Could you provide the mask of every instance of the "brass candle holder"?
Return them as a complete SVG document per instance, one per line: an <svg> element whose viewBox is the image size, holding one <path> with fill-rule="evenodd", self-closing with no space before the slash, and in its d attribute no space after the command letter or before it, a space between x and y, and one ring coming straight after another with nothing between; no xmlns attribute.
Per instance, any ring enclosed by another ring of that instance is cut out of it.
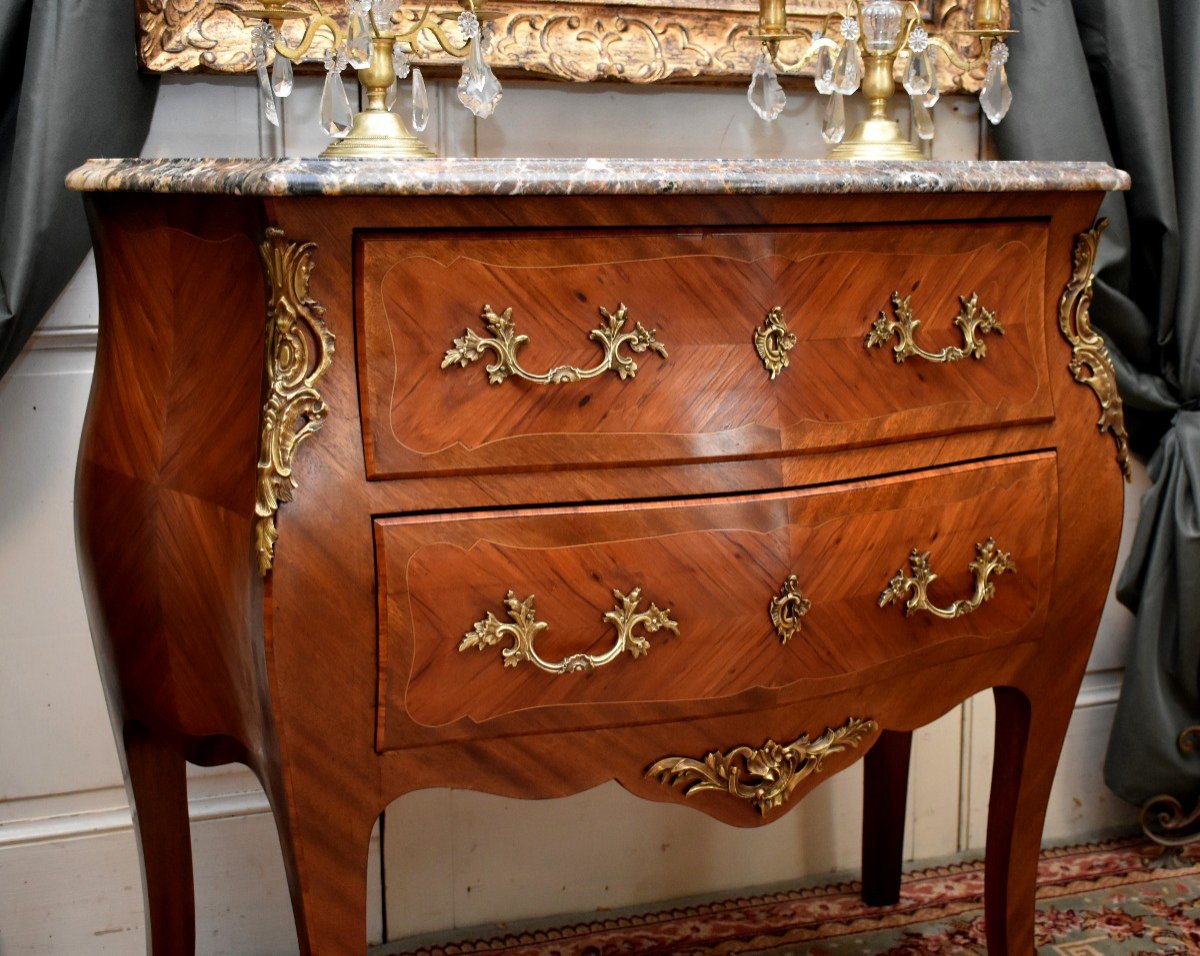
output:
<svg viewBox="0 0 1200 956"><path fill-rule="evenodd" d="M483 57L486 23L496 17L473 0L457 0L461 10L454 14L432 13L428 3L418 18L397 31L392 25L400 0L351 0L349 22L345 28L323 10L319 0L262 0L260 6L249 8L233 3L225 5L253 26L252 43L265 119L278 126L278 100L289 96L293 85L293 64L306 58L322 33L330 41L324 57L327 74L321 103L320 124L333 140L322 157L365 157L428 158L435 154L411 132L393 108L398 80L412 76L413 126L419 132L425 128L429 114L428 98L421 71L409 59L418 52L418 39L423 32L432 37L444 52L465 60L458 88L458 99L479 118L490 116L503 93L499 82ZM341 71L348 65L354 67L367 100L365 108L354 112L341 84ZM285 22L298 19L306 22L303 34L296 46L289 46L282 33ZM452 43L441 22L455 16L465 41L460 45ZM274 59L268 76L267 50L274 50Z"/></svg>
<svg viewBox="0 0 1200 956"><path fill-rule="evenodd" d="M982 108L992 123L1000 123L1012 102L1005 69L1008 53L1005 37L1017 32L1003 28L1000 0L975 0L973 28L960 33L975 38L978 54L965 56L942 36L930 36L924 28L918 7L910 0L849 0L845 15L835 22L840 41L833 39L835 16L827 17L822 31L788 32L785 0L759 0L759 25L752 37L763 45L754 65L748 97L757 114L769 121L778 118L787 99L779 82L776 61L781 43L808 38L810 46L792 69L800 70L815 60L817 91L829 95L822 131L833 159L919 160L926 158L922 148L903 134L899 122L889 115L888 104L895 90L895 72L898 59L908 57L902 84L910 99L914 129L921 140L933 140L935 130L930 110L940 97L935 54L939 50L956 66L966 71L987 67L980 97ZM869 115L846 139L844 98L861 88L869 102Z"/></svg>

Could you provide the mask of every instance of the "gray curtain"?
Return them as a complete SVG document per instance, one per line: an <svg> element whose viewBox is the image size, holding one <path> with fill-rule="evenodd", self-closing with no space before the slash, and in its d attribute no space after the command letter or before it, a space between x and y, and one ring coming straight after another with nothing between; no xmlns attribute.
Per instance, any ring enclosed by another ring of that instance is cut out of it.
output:
<svg viewBox="0 0 1200 956"><path fill-rule="evenodd" d="M134 0L0 0L0 377L5 373L50 305L79 266L90 246L81 198L63 187L65 173L91 156L137 156L144 142L157 91L157 78L139 75L136 64Z"/></svg>
<svg viewBox="0 0 1200 956"><path fill-rule="evenodd" d="M1106 782L1121 797L1136 804L1162 792L1188 801L1200 793L1200 754L1181 754L1175 742L1183 728L1200 722L1200 434L1200 4L1195 0L1018 0L1014 5L1020 36L1014 39L1009 68L1014 94L1012 113L995 132L1004 159L1106 160L1131 172L1132 191L1107 197L1102 213L1114 222L1101 244L1092 317L1110 345L1135 448L1150 456L1149 470L1153 485L1141 502L1133 551L1119 578L1118 597L1136 613L1136 628L1105 767Z"/></svg>

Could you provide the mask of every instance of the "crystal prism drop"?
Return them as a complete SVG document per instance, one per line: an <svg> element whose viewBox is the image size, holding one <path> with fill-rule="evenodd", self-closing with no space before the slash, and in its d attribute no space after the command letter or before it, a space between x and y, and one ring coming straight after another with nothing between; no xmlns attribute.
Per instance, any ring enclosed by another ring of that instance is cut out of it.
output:
<svg viewBox="0 0 1200 956"><path fill-rule="evenodd" d="M349 63L356 69L365 69L370 66L372 51L371 41L373 33L369 16L370 0L350 0L350 19L346 51Z"/></svg>
<svg viewBox="0 0 1200 956"><path fill-rule="evenodd" d="M428 97L426 87L421 70L413 67L411 75L412 79L412 126L417 133L426 130L430 114Z"/></svg>
<svg viewBox="0 0 1200 956"><path fill-rule="evenodd" d="M281 98L289 96L293 88L293 66L291 60L281 54L277 53L273 63L271 73L272 87L276 95Z"/></svg>
<svg viewBox="0 0 1200 956"><path fill-rule="evenodd" d="M371 62L372 50L369 34L362 34L348 41L346 49L348 60L351 66L357 69L364 69L369 68Z"/></svg>
<svg viewBox="0 0 1200 956"><path fill-rule="evenodd" d="M274 28L268 22L262 21L253 28L251 34L251 42L252 54L255 62L261 106L265 119L274 126L279 126L278 111L272 86L267 69L267 50L274 45L276 36Z"/></svg>
<svg viewBox="0 0 1200 956"><path fill-rule="evenodd" d="M385 108L389 111L393 109L397 98L398 86L398 82L394 79L387 91L385 101Z"/></svg>
<svg viewBox="0 0 1200 956"><path fill-rule="evenodd" d="M913 125L920 139L925 140L933 140L935 133L934 121L931 112L923 103L923 96L911 96L911 104Z"/></svg>
<svg viewBox="0 0 1200 956"><path fill-rule="evenodd" d="M348 133L353 119L353 114L339 71L328 71L326 77L320 105L320 126L327 134L335 138L342 138Z"/></svg>
<svg viewBox="0 0 1200 956"><path fill-rule="evenodd" d="M462 69L462 74L457 86L458 99L477 117L483 119L490 117L503 94L501 86L495 75L483 57L480 43L477 36L470 41L468 55Z"/></svg>
<svg viewBox="0 0 1200 956"><path fill-rule="evenodd" d="M395 15L400 5L399 0L374 0L372 6L375 16L375 21L386 34L392 29Z"/></svg>
<svg viewBox="0 0 1200 956"><path fill-rule="evenodd" d="M1005 65L1008 58L1008 48L1003 42L997 42L992 48L983 88L980 94L981 107L992 124L999 124L1008 112L1012 102L1012 94L1008 83Z"/></svg>
<svg viewBox="0 0 1200 956"><path fill-rule="evenodd" d="M937 66L937 58L935 49L931 48L927 51L930 69L930 88L921 98L923 103L927 108L932 109L940 99L940 93Z"/></svg>
<svg viewBox="0 0 1200 956"><path fill-rule="evenodd" d="M989 70L988 76L980 96L980 102L985 113L992 124L998 124L1003 120L1011 105L1012 95L1008 82L1005 67L1000 66L994 70Z"/></svg>
<svg viewBox="0 0 1200 956"><path fill-rule="evenodd" d="M786 104L786 95L778 80L776 70L769 56L764 52L760 52L755 60L753 65L751 81L747 91L747 98L754 111L764 120L773 121L780 115Z"/></svg>
<svg viewBox="0 0 1200 956"><path fill-rule="evenodd" d="M832 78L832 84L834 91L846 95L851 95L859 89L863 74L863 62L856 43L847 41L843 46L836 60Z"/></svg>
<svg viewBox="0 0 1200 956"><path fill-rule="evenodd" d="M269 123L275 126L279 126L278 112L273 91L264 60L259 62L257 66L257 72L260 97L264 116Z"/></svg>
<svg viewBox="0 0 1200 956"><path fill-rule="evenodd" d="M824 96L833 92L833 73L834 65L833 56L829 46L823 44L818 51L815 67L815 83L817 91Z"/></svg>
<svg viewBox="0 0 1200 956"><path fill-rule="evenodd" d="M903 82L905 90L912 96L917 96L927 93L930 89L933 81L932 66L927 50L918 53L914 53L910 55Z"/></svg>
<svg viewBox="0 0 1200 956"><path fill-rule="evenodd" d="M845 133L846 121L843 95L835 90L830 96L825 113L822 129L822 135L827 144L833 145L841 142Z"/></svg>

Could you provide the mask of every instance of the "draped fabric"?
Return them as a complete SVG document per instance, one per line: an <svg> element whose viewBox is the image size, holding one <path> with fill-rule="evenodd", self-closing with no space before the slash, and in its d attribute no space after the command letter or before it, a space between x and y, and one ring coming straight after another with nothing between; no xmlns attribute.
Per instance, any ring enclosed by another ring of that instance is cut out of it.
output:
<svg viewBox="0 0 1200 956"><path fill-rule="evenodd" d="M1200 13L1195 0L1022 0L1014 5L1020 35L1013 40L1009 71L1015 101L1010 115L995 133L1003 158L1105 160L1131 172L1132 191L1108 196L1101 213L1114 221L1101 244L1092 317L1110 346L1135 448L1150 454L1149 473L1154 485L1141 501L1133 550L1119 577L1118 598L1136 614L1136 625L1105 767L1107 785L1134 804L1164 792L1188 801L1200 793L1200 755L1180 752L1176 739L1186 727L1200 723L1200 439Z"/></svg>
<svg viewBox="0 0 1200 956"><path fill-rule="evenodd" d="M89 156L137 156L144 142L157 91L157 79L138 74L136 63L134 0L0 0L0 377L8 369L33 330L82 261L90 245L81 197L64 189L65 174Z"/></svg>

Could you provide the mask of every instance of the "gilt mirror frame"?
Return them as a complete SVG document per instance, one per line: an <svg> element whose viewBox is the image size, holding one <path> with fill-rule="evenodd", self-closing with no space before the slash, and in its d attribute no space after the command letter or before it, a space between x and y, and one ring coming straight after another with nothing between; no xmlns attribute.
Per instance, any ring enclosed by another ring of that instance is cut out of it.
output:
<svg viewBox="0 0 1200 956"><path fill-rule="evenodd" d="M757 27L757 0L643 0L568 2L553 0L488 0L487 9L499 14L488 60L503 77L542 78L580 82L615 80L642 84L657 82L732 83L746 81L759 46L749 35ZM138 55L142 68L153 73L192 72L244 74L253 70L249 30L227 0L137 0ZM956 33L969 27L966 0L916 0L931 33L938 32L969 50L973 41ZM789 28L798 33L809 33L846 8L845 0L788 0ZM943 57L938 60L941 91L975 93L982 85L982 72L964 73ZM430 43L417 60L434 74L454 69L458 64ZM783 44L780 55L781 67L797 61L809 44L803 38ZM347 0L324 0L322 8L344 24ZM413 0L397 17L415 17L423 4ZM453 0L442 4L452 18L459 9ZM313 50L314 58L324 55L318 41ZM1004 2L1005 26L1011 16Z"/></svg>

